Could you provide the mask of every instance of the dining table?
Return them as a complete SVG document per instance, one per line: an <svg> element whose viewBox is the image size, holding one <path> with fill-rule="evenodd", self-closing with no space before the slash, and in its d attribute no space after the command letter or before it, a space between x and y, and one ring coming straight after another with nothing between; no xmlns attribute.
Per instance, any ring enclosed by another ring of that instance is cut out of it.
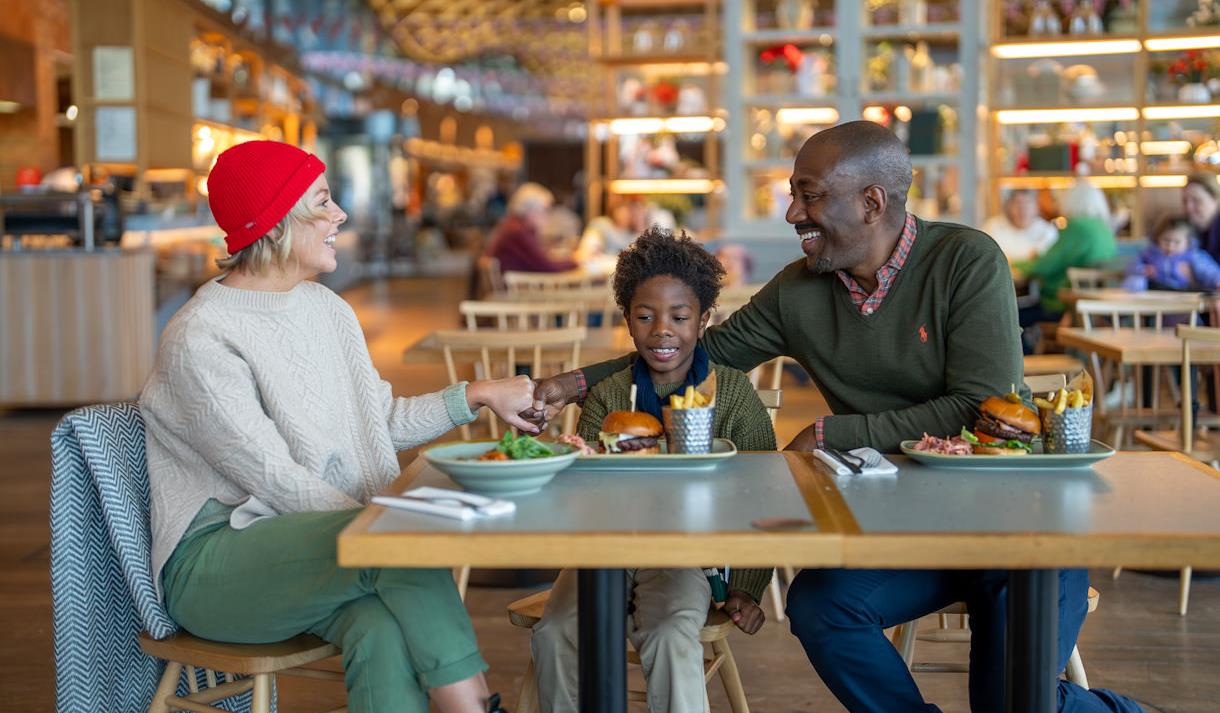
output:
<svg viewBox="0 0 1220 713"><path fill-rule="evenodd" d="M999 569L1010 570L1005 693L1008 713L1047 713L1056 709L1057 568L1133 566L1164 568L1220 566L1220 473L1177 453L1123 452L1084 468L1037 468L1009 463L1003 468L965 468L916 462L898 454L887 456L899 469L891 476L837 476L808 452L737 453L706 470L657 469L625 458L621 470L594 469L578 460L537 493L516 497L513 514L462 521L370 505L338 536L338 563L345 567L452 567L464 565L494 568L564 567L578 569L580 709L589 713L623 713L626 709L626 568L637 567L771 566L872 568ZM448 477L419 456L386 491L397 495L414 486L455 487Z"/></svg>

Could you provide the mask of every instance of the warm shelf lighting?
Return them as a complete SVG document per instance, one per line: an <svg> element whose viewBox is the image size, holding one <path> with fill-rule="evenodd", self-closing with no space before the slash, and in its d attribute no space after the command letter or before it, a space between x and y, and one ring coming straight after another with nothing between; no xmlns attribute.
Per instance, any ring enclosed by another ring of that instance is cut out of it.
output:
<svg viewBox="0 0 1220 713"><path fill-rule="evenodd" d="M1144 155L1155 156L1166 156L1183 155L1189 153L1192 149L1192 145L1190 141L1184 140L1153 140L1141 142L1140 150Z"/></svg>
<svg viewBox="0 0 1220 713"><path fill-rule="evenodd" d="M1220 117L1220 105L1180 105L1178 106L1153 106L1144 108L1143 113L1145 119L1154 120L1164 120Z"/></svg>
<svg viewBox="0 0 1220 713"><path fill-rule="evenodd" d="M1002 124L1028 124L1103 121L1132 121L1139 118L1139 110L1134 107L1107 107L1103 108L1042 109L1034 110L1001 110L996 112L997 121Z"/></svg>
<svg viewBox="0 0 1220 713"><path fill-rule="evenodd" d="M1126 40L1096 40L1032 43L997 44L991 48L992 55L1001 59L1016 59L1134 53L1139 51L1141 47L1139 40L1130 39Z"/></svg>
<svg viewBox="0 0 1220 713"><path fill-rule="evenodd" d="M709 194L715 189L715 181L708 179L618 179L610 182L609 188L610 192L618 194Z"/></svg>
<svg viewBox="0 0 1220 713"><path fill-rule="evenodd" d="M1060 189L1070 187L1077 179L1072 176L1008 176L999 178L1000 184L1006 188L1039 188ZM1132 188L1136 186L1136 178L1132 176L1089 176L1084 178L1091 184L1100 188Z"/></svg>
<svg viewBox="0 0 1220 713"><path fill-rule="evenodd" d="M1148 175L1140 177L1139 182L1142 187L1151 188L1180 188L1185 186L1187 182L1187 175Z"/></svg>
<svg viewBox="0 0 1220 713"><path fill-rule="evenodd" d="M719 131L724 129L724 121L718 117L704 116L687 116L681 117L659 118L661 117L612 119L609 123L609 129L612 134L621 135L655 134L664 131L674 133L705 133L709 131Z"/></svg>
<svg viewBox="0 0 1220 713"><path fill-rule="evenodd" d="M832 124L838 121L839 115L836 109L832 107L787 107L776 110L776 121L781 124L790 125L817 124Z"/></svg>
<svg viewBox="0 0 1220 713"><path fill-rule="evenodd" d="M1144 41L1145 48L1150 51L1165 51L1199 49L1214 48L1220 47L1220 35L1206 35L1208 36L1149 38Z"/></svg>

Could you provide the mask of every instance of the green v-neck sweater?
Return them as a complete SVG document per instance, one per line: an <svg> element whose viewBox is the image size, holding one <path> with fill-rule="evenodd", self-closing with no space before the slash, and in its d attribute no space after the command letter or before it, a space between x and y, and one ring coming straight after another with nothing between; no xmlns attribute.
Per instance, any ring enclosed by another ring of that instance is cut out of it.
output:
<svg viewBox="0 0 1220 713"><path fill-rule="evenodd" d="M920 438L924 432L942 437L974 423L980 401L1023 383L1023 362L1014 289L1006 259L995 242L984 233L960 225L917 220L917 236L908 259L879 307L872 315L862 315L836 273L816 274L808 270L803 259L790 263L723 324L708 328L702 343L712 361L746 371L781 354L793 358L810 374L834 414L824 420L824 444L838 449L869 445L885 452L897 452L902 440ZM630 362L627 357L582 369L590 387Z"/></svg>

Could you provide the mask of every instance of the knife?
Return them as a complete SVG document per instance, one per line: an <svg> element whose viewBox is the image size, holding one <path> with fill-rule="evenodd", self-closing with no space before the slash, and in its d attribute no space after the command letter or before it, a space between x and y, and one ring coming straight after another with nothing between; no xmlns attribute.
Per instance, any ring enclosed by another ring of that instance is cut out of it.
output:
<svg viewBox="0 0 1220 713"><path fill-rule="evenodd" d="M841 452L837 449L831 448L827 448L826 451L833 457L848 468L854 474L862 474L862 469L857 465L852 462Z"/></svg>

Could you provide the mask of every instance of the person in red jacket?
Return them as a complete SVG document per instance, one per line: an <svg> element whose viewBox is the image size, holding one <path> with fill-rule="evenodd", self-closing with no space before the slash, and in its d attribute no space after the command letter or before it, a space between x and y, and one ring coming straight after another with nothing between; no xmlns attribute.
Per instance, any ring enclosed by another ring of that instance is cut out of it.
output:
<svg viewBox="0 0 1220 713"><path fill-rule="evenodd" d="M549 190L538 183L524 183L514 193L509 202L507 215L497 224L485 251L485 255L499 260L500 271L545 272L558 272L575 269L578 264L571 260L553 260L548 254L540 238L542 225L553 202L553 196Z"/></svg>

